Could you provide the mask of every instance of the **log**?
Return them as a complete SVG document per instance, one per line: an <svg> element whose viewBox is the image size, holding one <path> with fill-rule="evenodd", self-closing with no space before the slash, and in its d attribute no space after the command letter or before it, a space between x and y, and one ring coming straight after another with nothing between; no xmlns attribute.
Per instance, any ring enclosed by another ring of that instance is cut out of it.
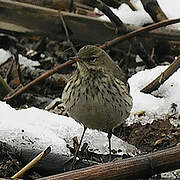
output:
<svg viewBox="0 0 180 180"><path fill-rule="evenodd" d="M11 1L12 0L0 0L0 7L1 11L0 16L0 27L1 31L21 33L28 35L35 36L33 35L47 36L53 39L60 40L66 40L64 29L60 20L58 11L53 9L45 8L33 5ZM63 16L69 32L71 40L78 41L91 44L101 44L116 37L115 33L115 27L109 22L104 21L99 19L71 13L65 12L61 12ZM146 33L140 34L141 37L162 38L168 40L180 41L180 31L176 30L171 30L167 28L161 28L163 29L156 30ZM130 26L126 25L128 30L128 32L133 31L139 28L138 26ZM123 42L117 47L123 49L121 48L126 48L125 44L128 44ZM94 31L91 30L94 29Z"/></svg>
<svg viewBox="0 0 180 180"><path fill-rule="evenodd" d="M56 175L38 179L39 180L66 180L70 179L72 180L76 179L81 180L87 179L85 180L94 179L98 180L117 179L129 179L146 178L156 174L173 170L179 169L180 167L180 146L176 146L176 147L171 148L144 155L139 156L120 161L107 163L99 165L96 165L92 167L85 168L78 170L68 172Z"/></svg>
<svg viewBox="0 0 180 180"><path fill-rule="evenodd" d="M93 10L94 9L90 7L83 4L82 0L54 0L40 0L36 1L32 0L11 0L14 1L19 2L26 3L34 5L39 6L50 8L58 10L67 11L71 11L79 7L89 10Z"/></svg>
<svg viewBox="0 0 180 180"><path fill-rule="evenodd" d="M14 1L24 3L33 4L33 5L45 7L59 10L63 10L65 11L66 9L68 12L71 6L71 0L47 0L49 1L45 0L40 0L36 1L32 0L11 0Z"/></svg>
<svg viewBox="0 0 180 180"><path fill-rule="evenodd" d="M63 155L59 153L55 153L53 152L51 153L33 167L33 169L37 171L41 174L45 176L49 176L55 174L65 172L66 169L67 171L69 167L66 167L64 164L72 159L72 155L71 157ZM26 146L26 148L21 145L23 147L12 146L11 143L5 142L0 141L0 156L1 160L7 161L7 159L6 155L10 154L12 158L13 157L18 157L18 159L21 163L22 168L24 166L37 156L39 154L42 152L40 149L30 148L30 146ZM75 166L79 168L86 167L98 164L98 163L94 161L90 161L88 162L84 160L82 161L78 161Z"/></svg>
<svg viewBox="0 0 180 180"><path fill-rule="evenodd" d="M65 34L64 29L60 20L59 13L57 10L46 8L41 7L23 3L16 2L8 0L0 0L0 7L1 11L0 16L0 22L4 23L0 25L1 29L26 33L27 34L31 34L44 36L48 36L51 38L61 40L65 40L66 38ZM106 27L106 24L104 24L104 21L97 20L97 19L65 12L61 12L67 25L71 40L73 40L90 43L101 43L113 37L112 34L114 34L112 29ZM111 23L107 23L107 27L108 25L112 26ZM92 29L96 29L96 31L92 31ZM100 33L103 36L99 36ZM86 35L89 34L89 36Z"/></svg>

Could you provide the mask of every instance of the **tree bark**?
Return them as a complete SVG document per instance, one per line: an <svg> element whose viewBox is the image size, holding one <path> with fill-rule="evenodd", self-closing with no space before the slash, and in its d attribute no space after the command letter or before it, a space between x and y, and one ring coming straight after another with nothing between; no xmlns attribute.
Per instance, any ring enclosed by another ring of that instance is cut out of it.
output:
<svg viewBox="0 0 180 180"><path fill-rule="evenodd" d="M146 12L150 15L154 22L157 22L162 21L168 19L167 17L160 7L157 1L155 0L141 0L141 4L142 3L144 8Z"/></svg>
<svg viewBox="0 0 180 180"><path fill-rule="evenodd" d="M69 11L69 10L71 6L71 0L40 0L36 1L32 0L13 0L11 1L18 2L31 4L33 5L45 7L59 10L65 10ZM74 0L76 1L78 0Z"/></svg>
<svg viewBox="0 0 180 180"><path fill-rule="evenodd" d="M98 180L117 179L129 179L146 178L156 174L173 170L179 169L180 167L180 146L175 147L164 150L135 157L120 161L107 163L99 165L96 165L92 167L85 168L78 170L60 174L48 177L38 179L41 180L66 180L70 179L72 180L76 179L81 180L87 179L85 180L94 179Z"/></svg>

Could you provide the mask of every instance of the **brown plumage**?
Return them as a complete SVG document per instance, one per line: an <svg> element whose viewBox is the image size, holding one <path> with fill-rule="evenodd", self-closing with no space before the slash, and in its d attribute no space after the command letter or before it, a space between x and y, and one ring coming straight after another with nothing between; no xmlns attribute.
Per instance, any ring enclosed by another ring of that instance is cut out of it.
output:
<svg viewBox="0 0 180 180"><path fill-rule="evenodd" d="M104 130L108 131L109 144L110 142L111 134L114 127L119 125L129 116L132 105L132 99L129 93L129 87L123 72L115 63L105 51L98 47L89 45L80 49L77 56L77 60L78 67L75 73L71 78L67 84L63 92L62 96L63 102L70 116L78 122L91 129ZM108 145L111 146L111 144Z"/></svg>

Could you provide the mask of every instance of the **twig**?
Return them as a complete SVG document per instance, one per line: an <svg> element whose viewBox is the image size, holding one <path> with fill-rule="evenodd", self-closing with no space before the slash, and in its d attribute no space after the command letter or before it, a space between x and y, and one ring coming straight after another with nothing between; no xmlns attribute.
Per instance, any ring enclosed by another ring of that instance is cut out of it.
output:
<svg viewBox="0 0 180 180"><path fill-rule="evenodd" d="M51 149L51 147L49 147L47 148L37 156L29 163L23 168L13 176L10 178L14 179L18 178L24 174L25 172L31 168L42 159L47 155L50 153Z"/></svg>
<svg viewBox="0 0 180 180"><path fill-rule="evenodd" d="M180 18L177 19L169 20L168 20L161 22L153 24L143 28L141 28L138 30L127 34L114 39L108 42L107 42L100 46L100 48L104 49L109 48L114 45L115 45L120 42L126 39L127 38L131 38L142 32L147 32L161 27L180 22ZM58 66L51 70L50 70L43 74L39 77L29 83L12 94L11 94L4 98L4 100L9 100L15 97L16 96L21 94L34 85L40 81L50 76L62 68L75 62L72 60L70 60L63 64L58 65Z"/></svg>
<svg viewBox="0 0 180 180"><path fill-rule="evenodd" d="M105 14L111 21L113 23L116 25L117 29L121 29L121 30L124 34L127 30L127 28L119 18L119 17L115 15L109 7L101 1L93 0L94 6L95 6ZM148 54L142 43L136 38L134 38L130 41L132 41L133 46L137 51L139 55L141 58L142 60L143 58L145 65L146 63L146 66L150 68L155 67L155 63L154 62Z"/></svg>
<svg viewBox="0 0 180 180"><path fill-rule="evenodd" d="M155 67L155 63L154 58L153 60L151 55L149 55L149 54L146 49L145 49L143 44L139 41L138 37L133 37L131 41L129 40L130 41L132 45L135 49L137 53L143 61L144 63L147 67L147 68L151 68Z"/></svg>
<svg viewBox="0 0 180 180"><path fill-rule="evenodd" d="M127 29L126 26L123 26L123 23L116 14L114 14L108 6L100 0L96 1L98 0L90 0L92 1L88 1L88 5L93 6L91 7L95 7L97 8L105 14L110 20L115 26L116 24L117 29L120 25L122 27L120 28L124 28L120 30L123 32L126 32Z"/></svg>
<svg viewBox="0 0 180 180"><path fill-rule="evenodd" d="M74 46L71 40L70 39L70 38L67 28L66 24L63 17L62 13L59 11L59 15L63 25L67 39L67 41L71 47L73 51L73 52L76 56L77 52L77 51Z"/></svg>
<svg viewBox="0 0 180 180"><path fill-rule="evenodd" d="M151 25L149 25L145 27L143 27L127 34L123 35L113 39L113 40L107 42L100 46L102 49L106 49L116 45L117 44L121 42L129 39L139 35L139 34L154 30L164 26L167 26L173 24L178 23L180 22L180 18L176 18L178 19L166 20L162 21L157 23L155 23Z"/></svg>
<svg viewBox="0 0 180 180"><path fill-rule="evenodd" d="M180 18L178 18L176 19L163 21L163 22L156 23L137 30L129 33L125 35L118 37L112 40L107 42L100 46L100 47L104 49L109 48L112 46L116 45L118 43L131 38L138 35L139 34L153 30L161 27L180 22ZM40 81L50 76L62 68L75 62L72 60L70 60L65 63L58 66L51 70L50 70L43 74L39 77L29 83L12 94L11 94L4 98L4 100L9 100L15 97L16 96L21 94L34 85ZM121 24L121 20L116 19L116 21L114 22ZM116 16L115 14L114 18ZM65 27L67 26L63 26ZM68 28L64 28L66 29Z"/></svg>
<svg viewBox="0 0 180 180"><path fill-rule="evenodd" d="M62 64L61 64L50 70L49 70L45 73L40 76L29 83L23 87L9 95L4 98L5 101L6 99L6 101L11 99L15 97L16 96L21 94L34 85L40 81L50 76L61 69L62 68L75 62L72 60L70 60L66 62Z"/></svg>
<svg viewBox="0 0 180 180"><path fill-rule="evenodd" d="M180 66L180 56L175 60L174 60L172 64L162 73L154 80L141 90L141 92L146 93L151 93L152 91L157 90L160 86L161 85L175 72L177 71Z"/></svg>

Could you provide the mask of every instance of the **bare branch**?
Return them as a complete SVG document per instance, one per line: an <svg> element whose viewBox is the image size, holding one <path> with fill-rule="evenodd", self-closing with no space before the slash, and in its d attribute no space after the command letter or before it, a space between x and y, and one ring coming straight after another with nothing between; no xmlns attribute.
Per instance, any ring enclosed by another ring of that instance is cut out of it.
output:
<svg viewBox="0 0 180 180"><path fill-rule="evenodd" d="M180 56L175 60L174 61L163 73L162 73L154 80L140 91L146 93L151 93L152 91L157 90L160 86L161 85L175 72L179 69L180 65Z"/></svg>

